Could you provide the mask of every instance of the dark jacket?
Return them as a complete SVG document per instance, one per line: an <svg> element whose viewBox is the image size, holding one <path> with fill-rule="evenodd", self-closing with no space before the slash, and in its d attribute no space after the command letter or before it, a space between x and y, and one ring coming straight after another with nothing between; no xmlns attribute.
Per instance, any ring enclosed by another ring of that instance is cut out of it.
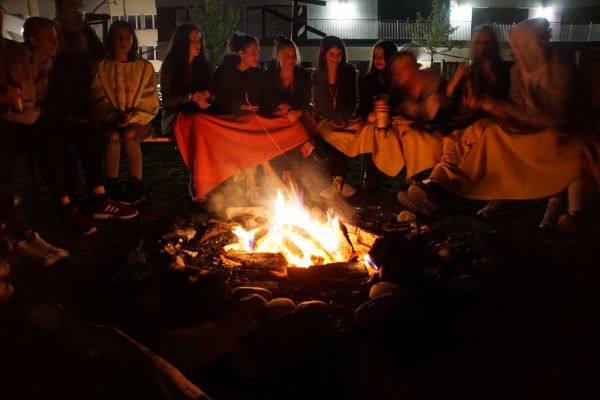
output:
<svg viewBox="0 0 600 400"><path fill-rule="evenodd" d="M385 79L383 73L374 69L370 72L362 79L359 92L360 94L359 106L356 114L360 117L366 117L369 113L373 111L373 97L378 95L385 94L389 95L391 86L389 79Z"/></svg>
<svg viewBox="0 0 600 400"><path fill-rule="evenodd" d="M281 80L279 76L280 70L276 63L271 63L264 76L265 87L268 89L264 91L261 112L265 115L273 114L279 105L283 103L289 104L292 108L304 111L308 111L311 99L311 78L309 72L300 67L296 66L294 70L294 82L292 88L283 88Z"/></svg>
<svg viewBox="0 0 600 400"><path fill-rule="evenodd" d="M352 65L348 64L342 67L338 73L336 84L330 87L327 77L327 73L319 74L319 71L315 71L312 81L312 94L314 103L318 117L333 121L346 122L354 116L358 101L358 92L357 71Z"/></svg>
<svg viewBox="0 0 600 400"><path fill-rule="evenodd" d="M165 60L161 66L160 75L160 80L162 100L162 129L164 135L172 135L172 127L178 113L183 112L204 112L193 102L189 98L190 93L202 91L206 91L213 92L213 70L211 64L198 58L192 62L190 76L181 76L174 67L173 62Z"/></svg>
<svg viewBox="0 0 600 400"><path fill-rule="evenodd" d="M74 35L66 31L61 33L61 40L60 49L54 61L53 70L49 82L48 94L46 100L42 106L50 115L60 118L87 120L91 115L91 85L98 65L105 53L102 44L91 27L85 26L83 31L88 43L87 51L75 51L71 50L72 43L78 40Z"/></svg>
<svg viewBox="0 0 600 400"><path fill-rule="evenodd" d="M239 114L241 106L249 101L252 106L260 106L263 96L263 87L264 79L263 72L257 68L250 68L245 71L241 71L236 68L240 57L233 55L228 55L217 69L214 76L214 91L216 98L211 108L212 113L224 115L233 114Z"/></svg>

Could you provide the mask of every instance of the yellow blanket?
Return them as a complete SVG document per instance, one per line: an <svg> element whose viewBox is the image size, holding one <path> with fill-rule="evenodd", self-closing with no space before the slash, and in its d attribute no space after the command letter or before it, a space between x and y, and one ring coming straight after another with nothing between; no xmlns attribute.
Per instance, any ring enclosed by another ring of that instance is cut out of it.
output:
<svg viewBox="0 0 600 400"><path fill-rule="evenodd" d="M388 176L396 176L406 165L407 177L411 177L418 173L433 167L439 162L442 154L442 135L414 129L409 127L410 121L399 118L394 118L393 123L385 133L377 130L374 123L368 123L363 120L355 120L342 130L336 128L327 120L321 121L318 125L316 131L324 140L349 157L370 153L376 167Z"/></svg>
<svg viewBox="0 0 600 400"><path fill-rule="evenodd" d="M571 182L582 179L598 179L600 147L598 142L582 135L569 135L554 129L547 129L536 132L524 132L511 128L504 127L489 119L481 119L466 129L457 131L444 139L444 144L442 160L432 171L431 178L447 189L463 197L482 200L505 199L523 200L548 197L563 192Z"/></svg>

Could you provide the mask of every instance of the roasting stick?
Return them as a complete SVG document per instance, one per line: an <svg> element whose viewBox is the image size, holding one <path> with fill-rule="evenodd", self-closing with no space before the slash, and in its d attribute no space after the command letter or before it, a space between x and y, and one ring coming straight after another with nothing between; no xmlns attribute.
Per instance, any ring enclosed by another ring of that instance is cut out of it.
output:
<svg viewBox="0 0 600 400"><path fill-rule="evenodd" d="M296 185L293 176L289 181L289 187L284 184L275 173L269 161L266 161L261 163L264 171L267 177L274 182L276 186L282 187L290 199L296 192ZM256 110L258 107L251 104L249 100L248 94L246 91L245 96L247 104L250 108L260 125L276 148L279 152L281 156L282 154L288 161L288 157L282 149L262 122Z"/></svg>

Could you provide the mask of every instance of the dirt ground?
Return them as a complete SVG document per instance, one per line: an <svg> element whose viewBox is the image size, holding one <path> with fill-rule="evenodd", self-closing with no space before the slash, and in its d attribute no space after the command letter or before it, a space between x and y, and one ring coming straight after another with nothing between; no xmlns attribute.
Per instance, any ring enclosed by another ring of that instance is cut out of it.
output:
<svg viewBox="0 0 600 400"><path fill-rule="evenodd" d="M378 399L447 399L451 398L528 399L600 398L598 359L600 355L600 275L598 249L600 233L575 241L536 229L545 207L543 201L515 203L512 213L498 221L483 221L473 216L481 202L452 201L438 220L426 221L439 236L476 238L478 257L493 259L493 270L480 285L461 282L464 273L448 272L449 277L439 284L411 287L420 304L408 313L392 314L382 321L339 331L324 343L288 365L252 380L236 377L224 362L190 374L194 382L215 399L277 398ZM144 179L148 196L137 220L99 222L99 232L85 239L63 230L38 177L39 199L33 199L27 161L22 159L14 186L25 200L24 210L27 220L47 241L69 250L72 256L51 267L27 272L15 279L16 292L35 292L56 300L82 319L116 326L142 342L154 340L131 308L132 301L146 286L162 284L166 260L157 253L160 236L177 227L203 224L210 216L205 210L187 200L187 173L174 144L144 144ZM53 398L123 398L156 397L157 393L144 393L131 388L123 375L92 361L30 327L9 307L0 310L0 399ZM380 193L357 200L366 214L391 215L399 210L392 197ZM402 186L397 182L386 182L387 187Z"/></svg>

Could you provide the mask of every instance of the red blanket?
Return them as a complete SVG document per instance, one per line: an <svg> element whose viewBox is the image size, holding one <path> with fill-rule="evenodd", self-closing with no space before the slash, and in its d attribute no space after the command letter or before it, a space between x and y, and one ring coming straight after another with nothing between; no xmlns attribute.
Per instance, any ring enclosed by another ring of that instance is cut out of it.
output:
<svg viewBox="0 0 600 400"><path fill-rule="evenodd" d="M310 139L302 122L291 122L283 118L265 118L249 112L238 117L224 116L212 116L198 113L182 114L178 116L174 128L175 138L184 161L192 173L196 197L203 197L227 179L242 169L256 166L294 148Z"/></svg>

